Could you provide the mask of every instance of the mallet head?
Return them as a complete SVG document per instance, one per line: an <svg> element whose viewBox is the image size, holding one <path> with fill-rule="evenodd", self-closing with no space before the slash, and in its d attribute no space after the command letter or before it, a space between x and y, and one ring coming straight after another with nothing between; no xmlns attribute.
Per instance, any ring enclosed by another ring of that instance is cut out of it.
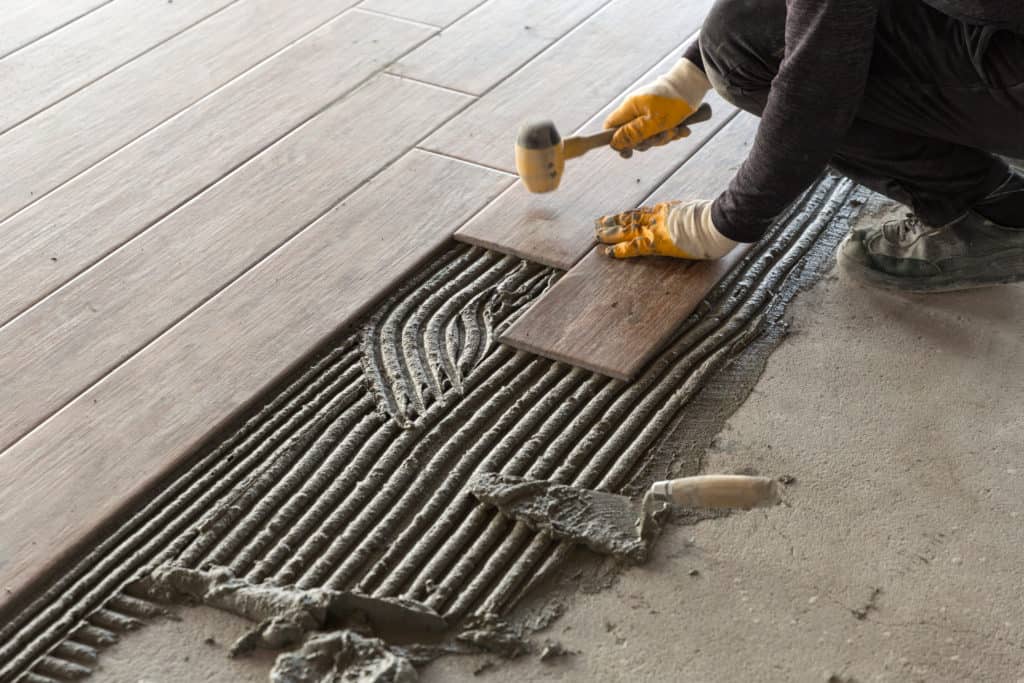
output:
<svg viewBox="0 0 1024 683"><path fill-rule="evenodd" d="M515 146L515 159L517 171L528 190L534 193L541 193L553 191L558 187L565 166L564 144L553 122L548 121L523 124L519 131Z"/></svg>

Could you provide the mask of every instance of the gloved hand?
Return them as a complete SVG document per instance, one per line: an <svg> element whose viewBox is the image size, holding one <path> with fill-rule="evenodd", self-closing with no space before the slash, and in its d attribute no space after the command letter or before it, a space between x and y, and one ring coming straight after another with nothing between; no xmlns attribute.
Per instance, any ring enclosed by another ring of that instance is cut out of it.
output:
<svg viewBox="0 0 1024 683"><path fill-rule="evenodd" d="M660 255L693 260L711 260L720 258L733 249L737 243L718 232L711 218L711 201L697 200L685 202L675 201L662 203L596 219L596 230L599 241L607 245L603 250L606 255L616 258L627 258L650 255Z"/></svg>
<svg viewBox="0 0 1024 683"><path fill-rule="evenodd" d="M712 86L701 69L687 59L681 59L672 70L652 83L629 94L621 105L608 116L604 124L604 128L618 128L610 145L620 152L637 148L645 149L655 145L661 145L688 134L687 128L678 133L673 130L695 112Z"/></svg>

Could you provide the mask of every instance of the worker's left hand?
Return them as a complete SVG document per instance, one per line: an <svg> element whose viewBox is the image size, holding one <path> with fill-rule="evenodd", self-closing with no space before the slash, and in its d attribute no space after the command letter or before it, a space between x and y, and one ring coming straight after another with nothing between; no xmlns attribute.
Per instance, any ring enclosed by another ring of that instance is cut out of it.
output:
<svg viewBox="0 0 1024 683"><path fill-rule="evenodd" d="M737 243L718 232L711 219L711 201L697 200L684 202L676 201L662 203L596 219L597 240L609 246L603 248L604 253L615 258L630 258L638 256L660 255L693 260L712 260L722 257L734 248Z"/></svg>

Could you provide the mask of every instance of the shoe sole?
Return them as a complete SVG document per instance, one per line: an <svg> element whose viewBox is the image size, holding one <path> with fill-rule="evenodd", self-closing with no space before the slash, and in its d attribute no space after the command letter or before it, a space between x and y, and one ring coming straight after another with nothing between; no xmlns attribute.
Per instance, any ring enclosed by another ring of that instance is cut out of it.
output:
<svg viewBox="0 0 1024 683"><path fill-rule="evenodd" d="M837 260L842 271L852 279L863 284L888 290L915 293L937 293L967 290L1020 282L1024 281L1024 270L1021 266L1024 261L1024 249L1018 249L997 259L986 259L985 263L995 268L1001 261L1010 260L1017 271L999 275L986 275L966 276L953 273L945 273L925 278L911 278L898 276L874 270L855 260L847 257L843 254L841 245Z"/></svg>

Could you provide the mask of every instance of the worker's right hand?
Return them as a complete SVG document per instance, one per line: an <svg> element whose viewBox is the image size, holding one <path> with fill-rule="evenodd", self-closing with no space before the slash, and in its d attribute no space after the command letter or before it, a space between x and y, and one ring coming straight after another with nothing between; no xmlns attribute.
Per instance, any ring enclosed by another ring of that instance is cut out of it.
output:
<svg viewBox="0 0 1024 683"><path fill-rule="evenodd" d="M681 59L673 69L652 83L629 94L620 106L608 116L604 124L604 128L617 128L611 143L612 147L621 152L661 145L688 134L686 127L676 131L677 127L696 111L711 86L703 71L687 59Z"/></svg>

